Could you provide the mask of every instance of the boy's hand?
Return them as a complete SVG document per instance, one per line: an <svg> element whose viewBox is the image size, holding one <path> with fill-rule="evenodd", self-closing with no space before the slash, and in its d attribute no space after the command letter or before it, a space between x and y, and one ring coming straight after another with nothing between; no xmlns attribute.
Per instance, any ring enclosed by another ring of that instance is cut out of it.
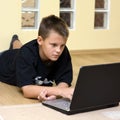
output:
<svg viewBox="0 0 120 120"><path fill-rule="evenodd" d="M51 92L45 89L42 91L41 92L38 97L38 99L39 101L50 100L56 99L58 95L59 96L65 98L67 98L71 100L72 98L73 93L74 89L72 88L64 88L56 87L56 90L54 90L58 93L56 94L52 94L48 93Z"/></svg>
<svg viewBox="0 0 120 120"><path fill-rule="evenodd" d="M38 97L38 99L40 102L46 100L51 100L56 99L56 96L54 95L49 95L48 97L48 92L45 88L43 91L42 90Z"/></svg>

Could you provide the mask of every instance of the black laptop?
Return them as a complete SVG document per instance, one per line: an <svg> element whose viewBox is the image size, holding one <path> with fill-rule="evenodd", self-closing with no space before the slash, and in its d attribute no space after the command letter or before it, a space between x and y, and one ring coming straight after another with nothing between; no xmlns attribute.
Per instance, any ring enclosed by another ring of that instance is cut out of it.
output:
<svg viewBox="0 0 120 120"><path fill-rule="evenodd" d="M79 73L74 92L73 97L71 101L63 98L54 100L46 101L42 102L42 104L49 107L61 112L69 115L72 114L89 111L94 110L111 107L119 105L120 97L120 63L111 63L107 64L103 64L95 65L84 66L80 67Z"/></svg>

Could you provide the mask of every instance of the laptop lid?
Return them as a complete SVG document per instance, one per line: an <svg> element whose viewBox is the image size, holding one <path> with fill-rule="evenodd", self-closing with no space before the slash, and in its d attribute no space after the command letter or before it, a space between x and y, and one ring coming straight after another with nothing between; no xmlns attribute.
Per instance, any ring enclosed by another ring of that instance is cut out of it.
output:
<svg viewBox="0 0 120 120"><path fill-rule="evenodd" d="M89 111L90 110L94 110L102 108L111 107L119 104L120 98L120 63L109 63L111 64L106 64L94 65L84 66L80 67L79 73L74 92L72 100L69 107L70 107L70 109L66 111L67 110L63 110L60 108L55 107L51 105L47 105L48 106L53 108L57 110L66 114L73 114L81 112ZM46 105L46 104L48 103L42 103Z"/></svg>

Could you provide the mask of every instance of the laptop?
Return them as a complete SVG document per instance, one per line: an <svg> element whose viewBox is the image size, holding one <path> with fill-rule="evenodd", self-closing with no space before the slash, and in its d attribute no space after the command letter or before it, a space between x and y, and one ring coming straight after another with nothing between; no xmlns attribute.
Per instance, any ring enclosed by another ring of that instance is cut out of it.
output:
<svg viewBox="0 0 120 120"><path fill-rule="evenodd" d="M84 66L80 67L80 68L75 88L72 99L71 101L67 99L63 98L54 100L47 101L43 101L42 104L58 111L69 115L78 113L82 112L86 112L88 111L101 109L110 107L117 106L119 105L120 97L120 63L110 63L106 64L92 65Z"/></svg>

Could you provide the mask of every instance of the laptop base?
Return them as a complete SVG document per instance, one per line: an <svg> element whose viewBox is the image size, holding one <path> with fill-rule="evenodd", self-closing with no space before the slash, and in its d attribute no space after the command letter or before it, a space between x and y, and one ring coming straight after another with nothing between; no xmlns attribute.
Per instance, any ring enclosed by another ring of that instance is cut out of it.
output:
<svg viewBox="0 0 120 120"><path fill-rule="evenodd" d="M115 107L115 106L119 106L119 102L114 103L107 105L97 106L93 107L95 106L92 107L81 109L72 110L66 111L62 109L58 108L54 106L52 106L48 104L46 104L43 102L42 104L48 107L58 111L65 114L70 115L74 114L79 113L87 112L97 110L108 108Z"/></svg>
<svg viewBox="0 0 120 120"><path fill-rule="evenodd" d="M48 106L63 113L68 114L73 114L81 112L85 112L95 110L107 108L112 107L119 105L120 99L120 62L118 63L100 64L95 65L81 66L79 70L78 77L76 82L75 89L73 94L72 99L70 102L70 105L66 107L66 106L58 101L61 104L57 105L56 106L55 101L51 102L49 100L48 104L46 101L46 106ZM64 101L65 103L65 100ZM53 106L55 107L52 107Z"/></svg>

